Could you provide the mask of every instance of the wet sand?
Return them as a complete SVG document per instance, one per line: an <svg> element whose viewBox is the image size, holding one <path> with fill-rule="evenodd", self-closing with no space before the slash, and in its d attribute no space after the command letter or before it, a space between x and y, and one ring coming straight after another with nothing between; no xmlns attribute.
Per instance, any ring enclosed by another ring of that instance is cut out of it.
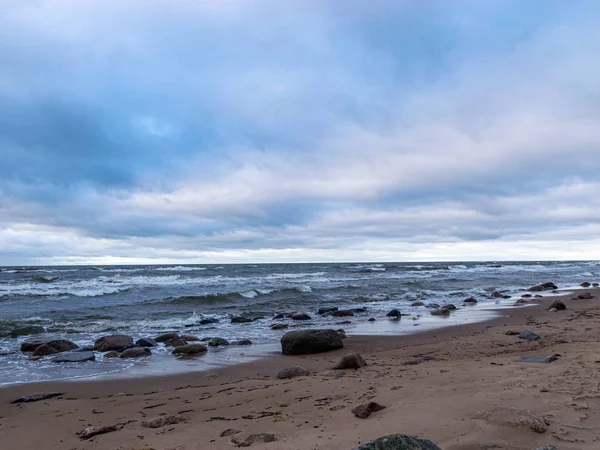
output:
<svg viewBox="0 0 600 450"><path fill-rule="evenodd" d="M582 290L597 297L591 300L572 300L565 295L566 311L550 312L545 309L557 297L541 299L538 306L500 310L501 317L489 321L400 336L356 336L345 339L343 350L310 356L271 355L249 363L201 372L155 377L16 385L0 389L0 449L17 449L227 449L235 448L232 438L243 438L252 433L273 433L277 442L252 444L251 449L351 449L385 434L402 433L429 438L445 450L468 450L491 449L531 450L544 445L554 445L560 450L600 449L600 382L597 376L600 365L600 290ZM358 370L330 371L341 355L359 351L369 365ZM527 410L544 417L550 425L545 433L534 432L529 426L513 423ZM20 396L56 391L66 393L60 397L29 404L12 405L8 402ZM80 440L76 433L89 426L105 426L124 424L119 430L86 440ZM154 429L141 426L143 420L179 413L186 421ZM387 407L366 419L355 418L351 411L355 406L372 400ZM275 376L282 367L303 365L311 375L282 381ZM557 361L549 364L516 363L515 357L560 354ZM529 329L542 337L539 341L527 341L505 332ZM221 433L228 429L240 430L238 434L221 438Z"/></svg>

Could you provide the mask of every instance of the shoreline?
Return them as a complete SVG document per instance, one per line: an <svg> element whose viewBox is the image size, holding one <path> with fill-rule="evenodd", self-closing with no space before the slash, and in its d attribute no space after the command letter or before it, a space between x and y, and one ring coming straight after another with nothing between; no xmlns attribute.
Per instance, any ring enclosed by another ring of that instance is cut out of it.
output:
<svg viewBox="0 0 600 450"><path fill-rule="evenodd" d="M251 446L257 449L349 449L383 435L402 432L431 439L445 450L479 450L481 444L498 445L500 449L530 450L539 446L560 443L560 450L584 450L596 448L594 429L600 429L600 420L594 411L600 389L592 373L600 339L597 323L600 312L595 300L570 300L568 295L542 298L538 308L514 308L500 310L509 313L481 323L454 326L405 336L351 336L344 341L345 349L316 355L298 356L277 355L239 365L174 375L128 379L67 381L5 386L0 391L0 432L10 449L42 447L51 449L86 448L227 449L234 447L230 437L219 437L225 429L236 428L242 437L252 432L274 433L279 441ZM547 433L539 434L523 427L513 427L474 418L476 412L515 407L545 414L551 424ZM118 431L83 442L74 435L86 425L109 425L134 420ZM360 352L370 365L358 370L331 372L331 367L341 356L351 352ZM157 430L142 428L139 423L145 419L179 412L186 422ZM388 408L364 420L354 418L349 409L371 399ZM17 397L51 391L66 392L63 397L20 406L8 404ZM514 363L515 356L561 353L562 357L552 364ZM276 374L281 368L296 365L304 366L311 375L290 380L278 380ZM529 342L504 334L510 328L529 329L543 336L540 341ZM567 305L567 311L549 312L546 307L560 297ZM34 436L27 432L33 422L37 432ZM585 289L597 298L600 289ZM424 361L422 355L434 356L436 360Z"/></svg>

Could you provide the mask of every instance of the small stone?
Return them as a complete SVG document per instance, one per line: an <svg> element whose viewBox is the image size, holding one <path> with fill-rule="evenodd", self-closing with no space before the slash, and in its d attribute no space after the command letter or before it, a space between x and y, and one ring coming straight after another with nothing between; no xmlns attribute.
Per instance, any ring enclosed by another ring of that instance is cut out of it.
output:
<svg viewBox="0 0 600 450"><path fill-rule="evenodd" d="M220 433L220 437L227 437L232 436L236 434L238 434L242 432L241 430L231 429L227 429Z"/></svg>
<svg viewBox="0 0 600 450"><path fill-rule="evenodd" d="M581 287L586 288L590 287L592 285L588 282L584 282L580 284Z"/></svg>
<svg viewBox="0 0 600 450"><path fill-rule="evenodd" d="M442 306L442 309L452 310L456 310L458 308L453 304L447 304Z"/></svg>
<svg viewBox="0 0 600 450"><path fill-rule="evenodd" d="M474 298L474 297L470 297L466 299L462 302L469 304L474 304L478 303L477 299Z"/></svg>
<svg viewBox="0 0 600 450"><path fill-rule="evenodd" d="M374 412L376 412L385 409L386 407L379 404L375 402L369 402L358 406L352 410L352 413L358 418L364 419L370 416Z"/></svg>
<svg viewBox="0 0 600 450"><path fill-rule="evenodd" d="M337 364L333 368L333 370L356 369L366 366L367 364L363 357L358 353L354 353L343 356Z"/></svg>
<svg viewBox="0 0 600 450"><path fill-rule="evenodd" d="M248 323L252 322L252 319L244 317L239 316L231 318L231 323L233 324L237 324Z"/></svg>
<svg viewBox="0 0 600 450"><path fill-rule="evenodd" d="M167 416L163 416L159 417L149 420L141 422L141 426L148 428L158 428L183 422L185 421L185 418L180 415L171 415Z"/></svg>
<svg viewBox="0 0 600 450"><path fill-rule="evenodd" d="M282 369L278 372L277 377L280 379L290 379L301 376L305 376L309 375L309 371L303 367L297 366L293 366L295 367L290 367Z"/></svg>
<svg viewBox="0 0 600 450"><path fill-rule="evenodd" d="M400 319L402 314L401 313L398 309L394 309L392 310L386 314L386 316L392 318L396 319Z"/></svg>
<svg viewBox="0 0 600 450"><path fill-rule="evenodd" d="M288 325L286 324L274 324L269 327L273 330L283 330L288 328Z"/></svg>
<svg viewBox="0 0 600 450"><path fill-rule="evenodd" d="M208 341L208 345L212 347L224 346L228 346L230 344L227 340L222 338L216 337L217 338L212 338L212 339Z"/></svg>
<svg viewBox="0 0 600 450"><path fill-rule="evenodd" d="M588 293L579 294L577 297L578 299L583 300L593 299L594 297L590 294L592 293L586 292Z"/></svg>
<svg viewBox="0 0 600 450"><path fill-rule="evenodd" d="M368 322L374 322L377 320L374 318L370 318L369 317Z"/></svg>
<svg viewBox="0 0 600 450"><path fill-rule="evenodd" d="M540 339L540 336L528 330L525 330L519 334L519 338L529 340L536 341Z"/></svg>
<svg viewBox="0 0 600 450"><path fill-rule="evenodd" d="M504 296L503 294L497 291L494 291L491 295L492 298L503 298Z"/></svg>
<svg viewBox="0 0 600 450"><path fill-rule="evenodd" d="M412 302L411 307L417 307L424 306L424 303L420 301L418 301L413 303Z"/></svg>
<svg viewBox="0 0 600 450"><path fill-rule="evenodd" d="M192 355L203 354L207 352L207 347L202 344L187 344L182 346L176 347L172 352L172 354L177 355L179 354L184 355Z"/></svg>
<svg viewBox="0 0 600 450"><path fill-rule="evenodd" d="M219 323L219 319L213 318L206 318L199 321L200 326L201 325L205 325Z"/></svg>
<svg viewBox="0 0 600 450"><path fill-rule="evenodd" d="M294 320L300 320L304 321L307 320L311 320L311 317L307 314L302 313L298 313L291 316L291 319Z"/></svg>
<svg viewBox="0 0 600 450"><path fill-rule="evenodd" d="M273 442L277 441L277 437L275 435L266 433L259 433L257 434L253 434L249 436L243 441L238 440L234 438L232 440L233 443L237 445L237 447L248 447L254 444L261 443L266 443Z"/></svg>
<svg viewBox="0 0 600 450"><path fill-rule="evenodd" d="M567 309L566 305L563 302L559 300L555 300L550 306L549 309L551 309L553 308L559 311L565 310Z"/></svg>
<svg viewBox="0 0 600 450"><path fill-rule="evenodd" d="M116 351L109 351L103 355L103 358L115 358L120 357L120 353L119 353Z"/></svg>
<svg viewBox="0 0 600 450"><path fill-rule="evenodd" d="M254 343L249 339L243 339L241 340L236 342L236 345L247 346L247 345L251 345Z"/></svg>

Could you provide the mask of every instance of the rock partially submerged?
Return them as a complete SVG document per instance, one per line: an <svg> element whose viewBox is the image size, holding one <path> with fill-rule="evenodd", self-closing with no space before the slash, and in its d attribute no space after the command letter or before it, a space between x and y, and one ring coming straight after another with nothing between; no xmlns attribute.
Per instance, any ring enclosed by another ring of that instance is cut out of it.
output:
<svg viewBox="0 0 600 450"><path fill-rule="evenodd" d="M59 356L52 359L52 362L57 363L75 363L93 361L96 359L95 355L93 351L87 351L83 352L71 352L65 353Z"/></svg>
<svg viewBox="0 0 600 450"><path fill-rule="evenodd" d="M334 311L328 314L329 315L333 317L345 317L354 316L354 312L350 310L336 310L338 311Z"/></svg>
<svg viewBox="0 0 600 450"><path fill-rule="evenodd" d="M343 342L340 336L335 330L329 329L324 329L320 330L312 330L294 331L286 333L281 339L282 353L286 355L296 355L320 353L343 348Z"/></svg>
<svg viewBox="0 0 600 450"><path fill-rule="evenodd" d="M150 349L146 347L136 347L134 348L130 348L125 350L121 353L120 358L134 358L150 356L152 355L152 353Z"/></svg>
<svg viewBox="0 0 600 450"><path fill-rule="evenodd" d="M311 317L307 314L303 313L299 313L297 314L293 314L290 318L293 320L299 320L303 321L307 320L311 320Z"/></svg>
<svg viewBox="0 0 600 450"><path fill-rule="evenodd" d="M398 309L394 309L392 310L386 314L386 316L395 319L400 319L402 314L401 313Z"/></svg>
<svg viewBox="0 0 600 450"><path fill-rule="evenodd" d="M252 319L240 316L239 316L231 318L231 323L233 324L237 324L248 323L252 322Z"/></svg>
<svg viewBox="0 0 600 450"><path fill-rule="evenodd" d="M362 356L358 353L354 353L343 356L337 364L333 368L333 370L356 369L358 369L367 365L367 363Z"/></svg>
<svg viewBox="0 0 600 450"><path fill-rule="evenodd" d="M187 344L182 346L176 347L172 352L172 354L177 355L194 355L203 354L207 352L207 347L202 344Z"/></svg>
<svg viewBox="0 0 600 450"><path fill-rule="evenodd" d="M336 307L323 307L325 308L320 308L317 312L317 314L322 315L328 313L335 312L333 311L338 311L338 308Z"/></svg>
<svg viewBox="0 0 600 450"><path fill-rule="evenodd" d="M38 340L36 341L28 341L21 343L21 351L24 352L34 352L37 348L46 343L47 342L43 341Z"/></svg>
<svg viewBox="0 0 600 450"><path fill-rule="evenodd" d="M26 327L22 327L11 330L10 334L12 338L17 337L24 336L28 335L41 334L45 332L44 328L40 326L24 326Z"/></svg>
<svg viewBox="0 0 600 450"><path fill-rule="evenodd" d="M466 304L476 304L478 303L477 299L473 297L470 297L462 301Z"/></svg>
<svg viewBox="0 0 600 450"><path fill-rule="evenodd" d="M533 292L545 291L550 290L555 290L559 288L552 282L548 282L538 285L529 288L528 291Z"/></svg>
<svg viewBox="0 0 600 450"><path fill-rule="evenodd" d="M432 441L402 434L395 434L382 437L374 441L362 445L354 450L440 450L442 449L432 442Z"/></svg>
<svg viewBox="0 0 600 450"><path fill-rule="evenodd" d="M141 347L155 347L158 345L156 340L151 338L140 338L142 339L138 339L135 343L136 346Z"/></svg>
<svg viewBox="0 0 600 450"><path fill-rule="evenodd" d="M297 366L292 367L288 367L280 370L277 376L280 379L290 379L301 376L305 376L309 375L309 371L303 367Z"/></svg>
<svg viewBox="0 0 600 450"><path fill-rule="evenodd" d="M226 346L230 345L229 341L228 341L225 339L217 337L213 338L208 341L208 345L212 347L225 346Z"/></svg>
<svg viewBox="0 0 600 450"><path fill-rule="evenodd" d="M352 413L358 418L364 419L370 416L373 412L377 412L382 410L386 408L386 407L379 404L375 402L367 402L369 403L362 404L353 409Z"/></svg>
<svg viewBox="0 0 600 450"><path fill-rule="evenodd" d="M109 336L104 336L95 341L94 350L101 352L105 352L113 350L117 351L125 348L133 346L134 342L132 337L127 335L107 335Z"/></svg>
<svg viewBox="0 0 600 450"><path fill-rule="evenodd" d="M172 340L179 339L179 334L175 332L171 332L169 333L165 333L160 335L155 338L155 341L158 342L165 343Z"/></svg>
<svg viewBox="0 0 600 450"><path fill-rule="evenodd" d="M75 350L79 348L79 346L71 341L63 340L53 340L47 342L40 346L36 348L33 354L34 357L41 356L45 356L65 352Z"/></svg>

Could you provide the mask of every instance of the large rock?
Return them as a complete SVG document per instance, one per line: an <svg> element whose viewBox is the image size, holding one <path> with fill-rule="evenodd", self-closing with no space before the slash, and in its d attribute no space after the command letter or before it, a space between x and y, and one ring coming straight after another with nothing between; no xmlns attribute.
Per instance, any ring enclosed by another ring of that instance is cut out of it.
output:
<svg viewBox="0 0 600 450"><path fill-rule="evenodd" d="M105 352L113 350L118 350L129 347L133 346L134 342L132 337L127 335L110 335L108 336L104 336L95 341L94 350L101 352Z"/></svg>
<svg viewBox="0 0 600 450"><path fill-rule="evenodd" d="M136 341L135 345L139 347L156 347L157 343L154 339L150 338L141 338Z"/></svg>
<svg viewBox="0 0 600 450"><path fill-rule="evenodd" d="M173 340L179 339L179 334L175 332L168 332L170 333L165 333L158 336L155 339L156 342L160 342L164 343Z"/></svg>
<svg viewBox="0 0 600 450"><path fill-rule="evenodd" d="M65 340L52 340L36 348L33 354L34 357L40 356L44 356L75 350L79 348L78 344Z"/></svg>
<svg viewBox="0 0 600 450"><path fill-rule="evenodd" d="M323 308L320 308L317 313L317 314L322 315L324 314L333 312L338 311L338 308L336 307L327 307Z"/></svg>
<svg viewBox="0 0 600 450"><path fill-rule="evenodd" d="M551 309L553 308L559 311L568 309L567 308L566 306L562 301L558 300L556 300L550 305L549 309Z"/></svg>
<svg viewBox="0 0 600 450"><path fill-rule="evenodd" d="M585 300L589 299L593 299L594 298L591 293L587 292L586 293L580 294L577 297L577 299Z"/></svg>
<svg viewBox="0 0 600 450"><path fill-rule="evenodd" d="M165 341L165 346L172 347L179 347L187 344L188 343L186 340L179 338L177 339L170 340L166 342Z"/></svg>
<svg viewBox="0 0 600 450"><path fill-rule="evenodd" d="M299 313L297 314L293 314L291 317L292 320L303 320L301 321L307 320L311 320L311 317L307 314L303 313Z"/></svg>
<svg viewBox="0 0 600 450"><path fill-rule="evenodd" d="M363 357L358 353L354 353L343 356L337 364L333 368L334 370L353 369L358 369L367 365L367 364Z"/></svg>
<svg viewBox="0 0 600 450"><path fill-rule="evenodd" d="M295 366L293 367L288 367L280 370L277 376L280 379L289 379L301 376L305 376L309 375L309 371L303 367Z"/></svg>
<svg viewBox="0 0 600 450"><path fill-rule="evenodd" d="M592 284L588 282L584 282L580 284L581 287L586 288L590 287L591 285Z"/></svg>
<svg viewBox="0 0 600 450"><path fill-rule="evenodd" d="M281 339L282 353L286 355L297 355L319 353L343 348L343 343L341 338L335 330L328 329L322 330L312 330L294 331L286 333Z"/></svg>
<svg viewBox="0 0 600 450"><path fill-rule="evenodd" d="M463 302L467 304L476 304L479 302L474 297L470 297L466 299Z"/></svg>
<svg viewBox="0 0 600 450"><path fill-rule="evenodd" d="M521 332L518 337L522 339L536 341L540 339L540 336L528 330L524 330L526 331Z"/></svg>
<svg viewBox="0 0 600 450"><path fill-rule="evenodd" d="M45 341L28 341L21 343L21 351L24 352L34 352L37 348L46 343Z"/></svg>
<svg viewBox="0 0 600 450"><path fill-rule="evenodd" d="M202 344L187 344L182 346L176 347L172 352L172 354L177 355L179 354L184 355L191 355L202 354L207 352L207 347Z"/></svg>
<svg viewBox="0 0 600 450"><path fill-rule="evenodd" d="M92 361L96 360L94 352L90 351L86 351L84 352L69 352L59 356L52 359L52 362L59 363L72 363Z"/></svg>
<svg viewBox="0 0 600 450"><path fill-rule="evenodd" d="M196 336L192 335L182 335L181 338L187 342L199 342L200 340L201 339Z"/></svg>
<svg viewBox="0 0 600 450"><path fill-rule="evenodd" d="M144 357L152 355L152 353L150 349L146 347L133 347L135 348L130 348L123 351L120 356L122 358L133 358Z"/></svg>
<svg viewBox="0 0 600 450"><path fill-rule="evenodd" d="M431 311L430 314L434 316L449 316L450 314L450 310L446 308L439 308L441 309L436 309Z"/></svg>
<svg viewBox="0 0 600 450"><path fill-rule="evenodd" d="M208 341L208 345L212 347L225 346L226 346L230 345L229 341L226 340L226 339L218 337L214 337L216 338L213 338Z"/></svg>
<svg viewBox="0 0 600 450"><path fill-rule="evenodd" d="M441 448L429 440L419 438L401 434L396 434L383 437L359 447L355 450L441 450Z"/></svg>
<svg viewBox="0 0 600 450"><path fill-rule="evenodd" d="M394 309L392 310L385 315L388 317L393 318L397 318L397 319L401 318L401 313L398 309Z"/></svg>

